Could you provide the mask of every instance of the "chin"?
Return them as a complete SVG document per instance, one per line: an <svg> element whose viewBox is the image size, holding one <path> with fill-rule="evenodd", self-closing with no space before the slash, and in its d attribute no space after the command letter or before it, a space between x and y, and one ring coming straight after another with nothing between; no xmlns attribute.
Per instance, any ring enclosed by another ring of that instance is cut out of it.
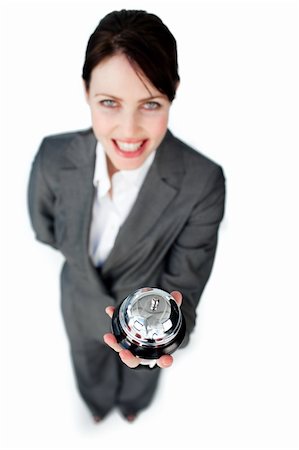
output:
<svg viewBox="0 0 299 450"><path fill-rule="evenodd" d="M114 154L110 157L112 163L117 170L132 170L137 169L142 166L150 154L151 152L147 153L144 153L138 157L134 158L130 157L124 158Z"/></svg>
<svg viewBox="0 0 299 450"><path fill-rule="evenodd" d="M146 158L141 161L133 161L120 163L115 165L115 167L119 170L132 170L137 169L142 166Z"/></svg>

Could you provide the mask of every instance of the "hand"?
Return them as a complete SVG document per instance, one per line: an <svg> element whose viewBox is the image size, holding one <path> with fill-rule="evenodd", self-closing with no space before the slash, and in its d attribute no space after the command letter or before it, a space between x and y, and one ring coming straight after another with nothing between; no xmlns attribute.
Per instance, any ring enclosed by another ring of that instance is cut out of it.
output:
<svg viewBox="0 0 299 450"><path fill-rule="evenodd" d="M128 350L122 348L118 343L113 333L106 333L103 338L105 343L118 353L120 358L124 364L131 368L136 368L140 363L140 358L135 356ZM162 355L157 361L157 365L161 368L167 368L171 366L173 362L173 357L170 355ZM178 291L172 291L171 294L175 300L179 307L182 302L182 294ZM111 319L115 308L109 305L105 310Z"/></svg>

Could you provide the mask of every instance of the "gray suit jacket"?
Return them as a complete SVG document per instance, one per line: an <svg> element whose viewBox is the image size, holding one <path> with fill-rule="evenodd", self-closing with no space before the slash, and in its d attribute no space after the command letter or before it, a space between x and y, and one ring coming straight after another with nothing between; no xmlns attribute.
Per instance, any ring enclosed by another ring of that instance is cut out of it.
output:
<svg viewBox="0 0 299 450"><path fill-rule="evenodd" d="M98 270L94 267L88 254L88 242L94 191L93 181L96 141L92 129L51 136L44 139L32 165L28 193L30 217L37 239L60 250L66 259L61 275L62 310L67 332L72 345L77 348L83 348L88 341L101 338L110 328L109 320L104 311L105 307L119 302L132 291L145 286L158 287L167 291L180 290L184 297L182 309L186 320L187 330L186 344L196 321L196 307L211 272L216 250L218 228L224 213L225 181L221 167L173 136L169 130L156 152L155 158L129 216L121 227L114 246L103 266Z"/></svg>

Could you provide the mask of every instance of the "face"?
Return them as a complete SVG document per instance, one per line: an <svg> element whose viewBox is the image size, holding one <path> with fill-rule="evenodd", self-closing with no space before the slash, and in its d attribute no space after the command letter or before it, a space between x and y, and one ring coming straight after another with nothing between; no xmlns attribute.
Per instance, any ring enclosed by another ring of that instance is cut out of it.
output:
<svg viewBox="0 0 299 450"><path fill-rule="evenodd" d="M108 165L110 174L118 170L131 170L140 167L151 152L157 149L167 130L169 111L171 103L167 97L160 92L141 74L137 74L123 53L107 58L92 70L89 91L85 93L91 112L93 130L97 139L102 144L108 158Z"/></svg>

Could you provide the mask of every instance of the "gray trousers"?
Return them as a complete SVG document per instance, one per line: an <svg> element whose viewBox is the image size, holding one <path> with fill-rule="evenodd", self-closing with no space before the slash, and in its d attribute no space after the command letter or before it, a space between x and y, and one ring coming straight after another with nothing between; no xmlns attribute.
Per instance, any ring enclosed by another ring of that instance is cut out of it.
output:
<svg viewBox="0 0 299 450"><path fill-rule="evenodd" d="M154 395L157 385L161 369L157 368L150 369L146 367L140 367L136 369L130 369L121 361L117 353L105 344L100 342L91 342L86 344L84 349L77 350L71 349L71 356L78 389L82 397L92 414L103 417L116 405L124 415L131 414L135 414L149 405Z"/></svg>

